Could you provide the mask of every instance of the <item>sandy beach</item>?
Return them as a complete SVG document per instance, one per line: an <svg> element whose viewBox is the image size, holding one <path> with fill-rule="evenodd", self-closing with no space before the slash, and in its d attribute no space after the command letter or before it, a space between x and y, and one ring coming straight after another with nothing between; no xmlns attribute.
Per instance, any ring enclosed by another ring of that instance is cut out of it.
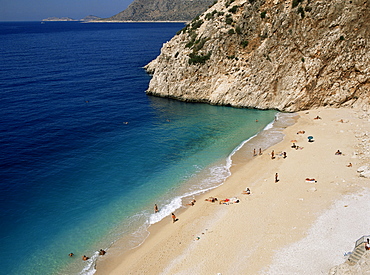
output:
<svg viewBox="0 0 370 275"><path fill-rule="evenodd" d="M97 262L97 274L308 274L328 274L330 268L345 261L344 253L351 251L356 240L362 236L369 234L370 222L366 215L370 210L369 198L370 194L370 178L359 177L358 168L370 162L370 115L369 111L347 108L336 109L322 108L299 112L298 122L284 130L285 137L283 141L265 150L250 161L234 165L231 169L232 174L223 185L205 194L198 196L194 206L187 206L175 213L179 219L174 224L170 216L149 228L150 235L141 246L126 253L120 253L119 241ZM251 195L241 194L247 186L251 189ZM219 200L213 203L205 200L210 197L215 197ZM220 204L226 197L231 201ZM293 140L299 149L292 148ZM308 136L313 136L313 141L309 142ZM337 150L341 151L341 155L336 155ZM274 150L274 158L270 155ZM282 152L286 152L285 159Z"/></svg>

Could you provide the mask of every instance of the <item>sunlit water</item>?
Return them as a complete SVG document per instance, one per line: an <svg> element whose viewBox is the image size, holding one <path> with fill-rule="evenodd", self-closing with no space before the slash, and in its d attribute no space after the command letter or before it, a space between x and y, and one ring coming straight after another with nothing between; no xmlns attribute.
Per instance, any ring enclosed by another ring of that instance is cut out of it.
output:
<svg viewBox="0 0 370 275"><path fill-rule="evenodd" d="M0 23L1 50L0 59L0 116L0 139L2 152L0 158L0 202L1 274L66 274L93 273L93 265L99 249L107 249L117 240L125 237L128 241L128 249L141 243L146 237L145 230L149 225L159 221L183 205L183 198L219 186L230 174L231 156L242 143L262 130L275 119L276 112L184 103L166 99L149 97L145 94L150 78L142 67L157 56L163 43L169 40L184 25L179 23L83 24L72 22L28 22L16 23ZM288 114L280 114L280 120L250 142L250 146L266 147L281 138L281 129L276 127L281 122L283 126L292 119ZM238 158L249 157L250 147L240 148ZM160 212L153 215L153 203L159 204ZM93 258L88 263L81 260L82 254ZM67 256L71 251L76 255L71 258Z"/></svg>

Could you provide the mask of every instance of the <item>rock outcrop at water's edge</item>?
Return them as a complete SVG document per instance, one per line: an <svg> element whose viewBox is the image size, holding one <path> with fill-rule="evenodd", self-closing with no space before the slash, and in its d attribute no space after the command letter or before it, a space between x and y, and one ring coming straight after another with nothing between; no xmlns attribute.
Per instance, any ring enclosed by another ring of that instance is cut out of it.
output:
<svg viewBox="0 0 370 275"><path fill-rule="evenodd" d="M151 95L173 98L184 101L206 102L211 104L266 109L277 109L283 111L296 111L322 106L368 106L370 93L370 48L369 44L370 20L370 1L362 0L345 1L341 0L324 1L310 0L220 0L199 17L194 19L170 41L164 44L158 57L144 68L153 75L147 93Z"/></svg>

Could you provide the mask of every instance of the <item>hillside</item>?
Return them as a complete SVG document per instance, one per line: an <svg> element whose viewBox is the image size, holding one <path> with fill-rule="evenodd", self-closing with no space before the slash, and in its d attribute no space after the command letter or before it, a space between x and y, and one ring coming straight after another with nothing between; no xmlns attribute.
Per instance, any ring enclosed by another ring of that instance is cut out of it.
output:
<svg viewBox="0 0 370 275"><path fill-rule="evenodd" d="M206 10L215 0L134 0L125 10L109 18L104 19L103 21L190 21L196 16L200 14Z"/></svg>
<svg viewBox="0 0 370 275"><path fill-rule="evenodd" d="M363 105L368 107L370 92L370 24L370 1L362 0L343 1L339 0L326 1L302 0L220 0L197 18L161 48L161 54L146 67L147 71L153 75L147 93L151 95L174 98L179 100L203 102L214 104L291 111L303 110L321 106Z"/></svg>

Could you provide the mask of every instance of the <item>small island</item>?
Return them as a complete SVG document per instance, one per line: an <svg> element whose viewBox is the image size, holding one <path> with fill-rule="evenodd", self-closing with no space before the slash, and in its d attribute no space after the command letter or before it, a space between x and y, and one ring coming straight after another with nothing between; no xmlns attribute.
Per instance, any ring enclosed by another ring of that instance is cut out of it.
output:
<svg viewBox="0 0 370 275"><path fill-rule="evenodd" d="M69 17L48 17L48 18L41 20L44 21L81 21L79 20L73 19Z"/></svg>

